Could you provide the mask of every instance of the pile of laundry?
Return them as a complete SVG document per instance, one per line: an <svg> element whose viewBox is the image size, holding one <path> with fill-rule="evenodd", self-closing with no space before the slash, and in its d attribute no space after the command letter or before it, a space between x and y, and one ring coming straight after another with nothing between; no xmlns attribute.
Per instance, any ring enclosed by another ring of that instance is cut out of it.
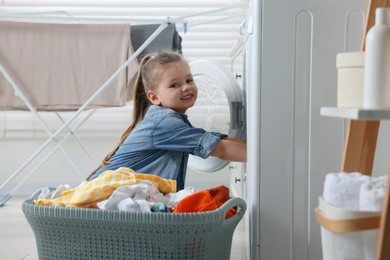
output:
<svg viewBox="0 0 390 260"><path fill-rule="evenodd" d="M114 171L109 170L104 172L98 177L90 181L82 182L77 188L72 188L68 185L60 185L55 190L43 187L40 194L34 202L39 205L49 206L70 207L95 208L105 210L117 210L135 212L165 212L170 213L201 212L213 210L218 208L229 199L229 189L224 186L219 186L211 189L199 191L191 187L176 192L176 181L165 179L155 175L138 173L129 168L122 167ZM234 207L225 216L230 217L236 213Z"/></svg>

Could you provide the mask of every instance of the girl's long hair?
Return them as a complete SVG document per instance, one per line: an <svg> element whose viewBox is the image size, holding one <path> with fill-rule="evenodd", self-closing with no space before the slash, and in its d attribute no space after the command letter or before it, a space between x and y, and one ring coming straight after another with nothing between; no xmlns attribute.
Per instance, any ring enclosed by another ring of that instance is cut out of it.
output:
<svg viewBox="0 0 390 260"><path fill-rule="evenodd" d="M182 60L183 58L179 53L173 52L160 52L146 55L141 61L136 80L134 85L133 94L134 99L133 102L134 110L133 108L132 122L124 132L119 140L112 150L107 154L100 165L88 175L87 180L89 180L100 168L110 164L110 158L113 156L120 146L126 139L132 131L143 119L147 111L151 104L147 96L147 92L150 90L155 90L160 73L159 74L159 69L161 70L164 65Z"/></svg>

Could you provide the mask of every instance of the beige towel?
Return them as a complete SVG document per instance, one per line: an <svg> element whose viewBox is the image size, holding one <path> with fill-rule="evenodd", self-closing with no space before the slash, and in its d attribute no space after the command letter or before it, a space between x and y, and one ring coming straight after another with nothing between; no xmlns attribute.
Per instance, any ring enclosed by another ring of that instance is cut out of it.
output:
<svg viewBox="0 0 390 260"><path fill-rule="evenodd" d="M54 24L11 22L0 22L0 61L24 94L38 110L75 110L85 103L95 92L133 53L130 36L130 24ZM96 99L88 108L122 106L131 98L132 81L138 69L138 63L135 59ZM5 77L0 72L0 109L26 109L24 102L14 95L13 91Z"/></svg>

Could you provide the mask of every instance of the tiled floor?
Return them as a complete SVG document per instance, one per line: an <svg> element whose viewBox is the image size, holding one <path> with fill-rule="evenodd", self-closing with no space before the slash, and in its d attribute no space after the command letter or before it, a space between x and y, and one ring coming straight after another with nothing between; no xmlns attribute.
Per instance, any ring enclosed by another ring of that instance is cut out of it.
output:
<svg viewBox="0 0 390 260"><path fill-rule="evenodd" d="M37 260L38 257L35 245L35 241L33 233L23 214L21 208L21 204L25 197L14 197L2 207L0 207L0 260ZM246 249L245 228L244 217L237 227L234 234L231 255L231 260L246 260Z"/></svg>

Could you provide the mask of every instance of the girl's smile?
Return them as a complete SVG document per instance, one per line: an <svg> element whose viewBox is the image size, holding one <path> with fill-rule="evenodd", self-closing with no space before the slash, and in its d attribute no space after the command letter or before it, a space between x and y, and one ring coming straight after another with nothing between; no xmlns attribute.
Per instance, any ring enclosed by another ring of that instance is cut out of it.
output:
<svg viewBox="0 0 390 260"><path fill-rule="evenodd" d="M184 100L192 98L194 95L192 94L188 94L190 95L187 95L183 97L182 96L182 100Z"/></svg>

